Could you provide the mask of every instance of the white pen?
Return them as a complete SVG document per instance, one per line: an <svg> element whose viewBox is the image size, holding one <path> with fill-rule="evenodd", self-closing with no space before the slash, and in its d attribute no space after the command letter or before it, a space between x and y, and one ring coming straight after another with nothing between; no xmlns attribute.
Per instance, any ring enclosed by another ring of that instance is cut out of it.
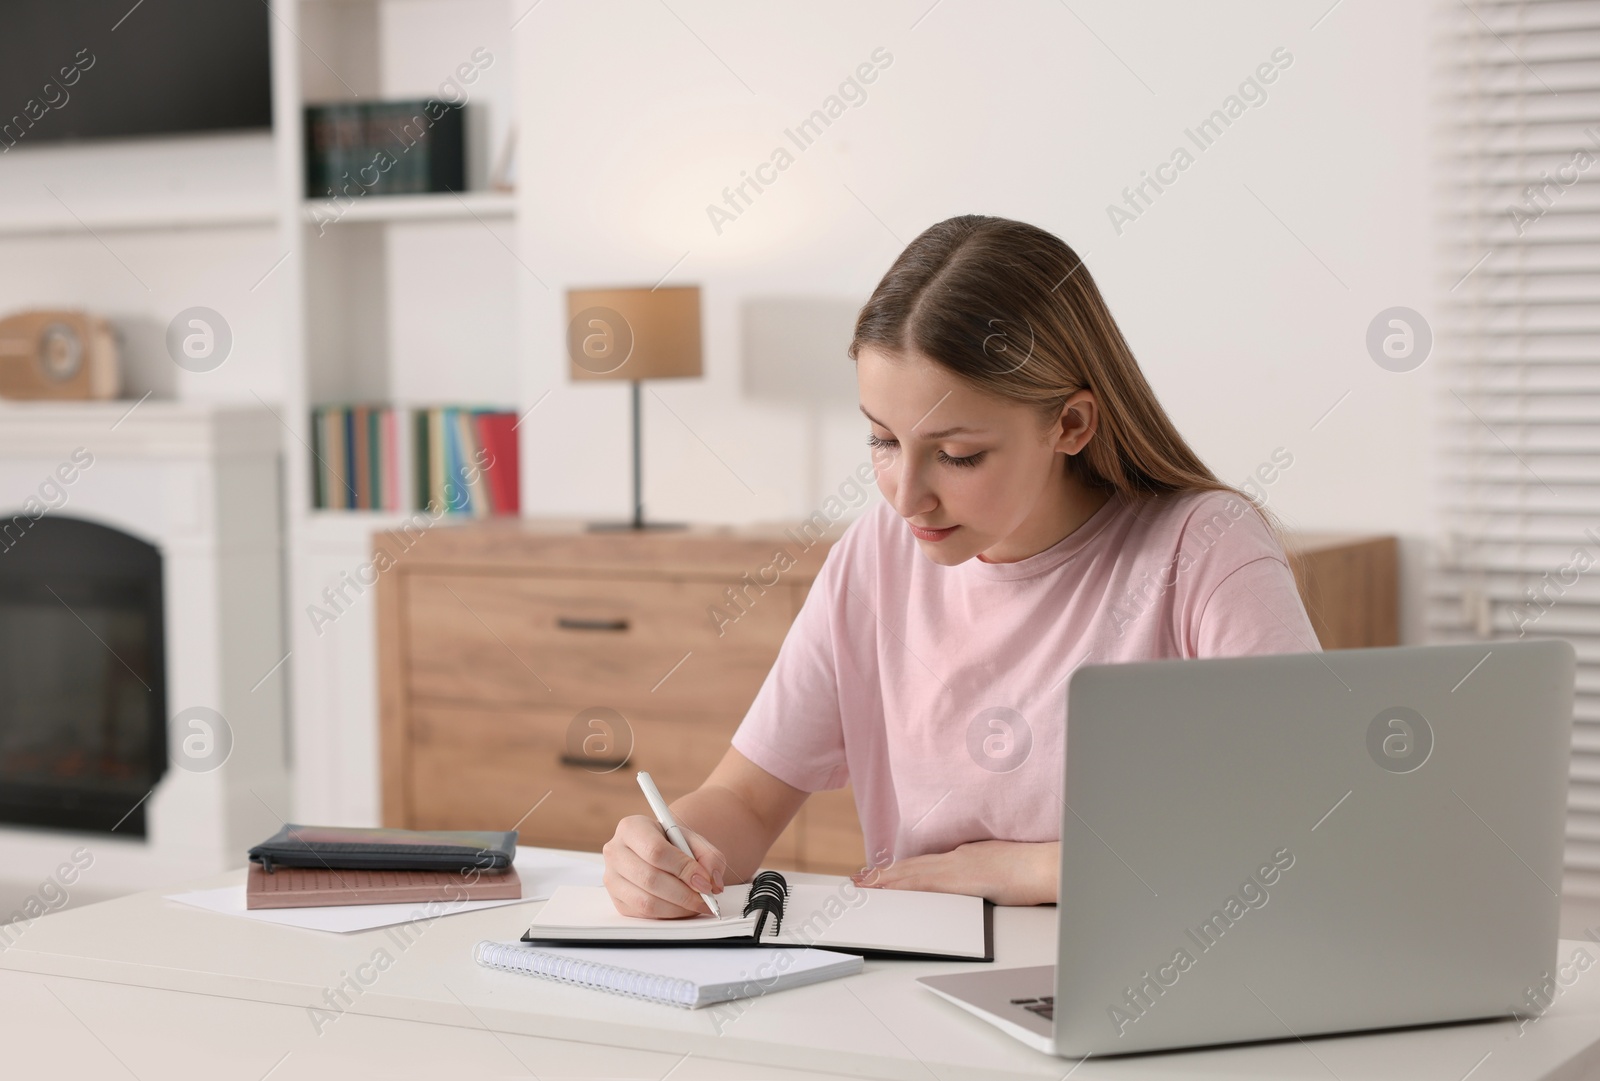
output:
<svg viewBox="0 0 1600 1081"><path fill-rule="evenodd" d="M694 853L684 836L681 828L675 820L662 796L648 773L640 770L637 774L638 782L654 814L669 840L682 852L694 860ZM720 909L715 900L710 894L702 892L700 895L714 916L721 919Z"/></svg>

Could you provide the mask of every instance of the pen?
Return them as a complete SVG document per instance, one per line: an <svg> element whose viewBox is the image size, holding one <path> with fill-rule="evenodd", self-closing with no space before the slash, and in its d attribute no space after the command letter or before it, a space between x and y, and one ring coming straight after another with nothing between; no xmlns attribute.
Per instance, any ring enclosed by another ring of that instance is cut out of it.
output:
<svg viewBox="0 0 1600 1081"><path fill-rule="evenodd" d="M669 840L682 852L692 860L696 857L656 786L648 773L640 770L637 774L638 782L654 814ZM720 908L712 896L702 892L700 895L715 918L721 918Z"/></svg>

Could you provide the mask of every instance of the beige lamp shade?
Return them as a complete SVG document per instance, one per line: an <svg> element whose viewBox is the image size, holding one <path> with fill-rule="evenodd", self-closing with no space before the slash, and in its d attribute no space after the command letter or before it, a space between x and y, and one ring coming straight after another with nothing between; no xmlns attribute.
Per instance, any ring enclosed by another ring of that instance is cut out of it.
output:
<svg viewBox="0 0 1600 1081"><path fill-rule="evenodd" d="M569 369L572 380L633 380L694 377L702 376L702 364L699 286L648 288L571 289L567 292Z"/></svg>

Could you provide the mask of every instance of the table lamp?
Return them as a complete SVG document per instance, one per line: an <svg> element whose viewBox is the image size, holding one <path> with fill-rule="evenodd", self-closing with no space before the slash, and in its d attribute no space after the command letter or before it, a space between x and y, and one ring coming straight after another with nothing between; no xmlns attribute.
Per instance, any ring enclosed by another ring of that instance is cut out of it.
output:
<svg viewBox="0 0 1600 1081"><path fill-rule="evenodd" d="M589 530L685 529L685 523L645 522L642 495L641 428L641 381L647 379L701 377L700 289L695 286L678 287L569 289L567 293L568 309L567 343L572 381L625 380L631 383L632 429L633 517L629 522L589 522Z"/></svg>

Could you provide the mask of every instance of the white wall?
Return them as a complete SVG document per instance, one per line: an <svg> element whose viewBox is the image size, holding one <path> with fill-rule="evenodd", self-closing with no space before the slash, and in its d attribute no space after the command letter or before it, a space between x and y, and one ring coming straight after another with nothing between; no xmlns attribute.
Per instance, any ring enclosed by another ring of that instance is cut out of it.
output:
<svg viewBox="0 0 1600 1081"><path fill-rule="evenodd" d="M503 0L456 4L448 30L437 26L438 4L390 0L370 27L384 64L359 72L360 43L336 52L344 77L386 94L426 93L479 45L497 58L476 95L495 147L514 119L519 128L518 222L389 226L390 266L426 264L428 273L387 281L388 389L409 398L542 401L522 426L526 514L624 517L630 501L626 387L567 383L563 292L570 284L697 283L704 287L706 378L646 384L646 510L657 519L737 522L805 516L868 456L844 350L849 318L906 242L936 220L970 211L1018 217L1058 233L1082 254L1162 400L1195 446L1224 479L1239 481L1281 446L1295 458L1268 494L1292 528L1396 532L1406 538L1405 635L1421 638L1421 554L1432 523L1429 420L1433 361L1406 376L1380 370L1364 350L1365 327L1379 310L1402 304L1428 313L1449 287L1432 264L1426 6L1365 0L1229 3L1071 1L731 4L702 0ZM0 313L31 305L81 305L110 315L125 332L128 395L282 404L286 389L284 244L276 228L272 143L256 136L30 148L0 156ZM285 668L301 686L302 725L340 721L338 761L297 794L311 819L377 821L372 606L367 603ZM1105 211L1280 46L1294 56L1268 92L1118 237ZM852 106L719 236L705 213L879 47L894 59ZM236 355L213 373L183 373L165 356L163 328L189 305L214 307L232 323ZM353 521L309 539L284 609L296 621L324 583L365 560L365 523ZM807 354L844 375L816 381L820 405L801 403L775 365L798 352L767 344L803 310L819 313ZM171 229L161 218L230 218L228 228Z"/></svg>
<svg viewBox="0 0 1600 1081"><path fill-rule="evenodd" d="M280 401L284 392L284 344L280 329L284 276L271 273L283 253L274 228L272 140L266 132L15 146L0 154L0 317L27 308L81 308L108 318L120 337L124 396L231 402ZM196 305L210 308L226 319L233 336L232 352L222 365L204 374L180 370L166 350L166 327L177 314Z"/></svg>
<svg viewBox="0 0 1600 1081"><path fill-rule="evenodd" d="M625 389L566 383L562 347L566 285L666 280L703 285L707 376L701 381L646 384L646 509L656 518L735 521L801 515L812 508L805 409L742 396L739 306L750 295L835 297L859 305L903 245L929 224L958 213L986 212L1027 220L1059 234L1083 256L1162 400L1201 454L1226 479L1239 481L1280 446L1295 459L1268 492L1292 528L1394 531L1408 538L1407 638L1420 637L1420 547L1431 521L1428 418L1430 365L1402 376L1379 369L1364 349L1366 326L1379 310L1402 304L1430 314L1435 291L1429 212L1426 7L1344 0L1314 29L1331 0L1296 3L978 3L962 0L726 7L706 0L677 0L670 11L656 3L541 4L520 24L524 257L549 288L528 280L527 402L553 390L523 427L530 512L622 516L629 503ZM719 236L705 212L880 45L894 56L859 107L850 108ZM1249 109L1119 236L1105 208L1186 140L1185 135L1280 46L1293 57L1260 106ZM865 428L851 399L826 408L817 477L842 479L865 455Z"/></svg>

